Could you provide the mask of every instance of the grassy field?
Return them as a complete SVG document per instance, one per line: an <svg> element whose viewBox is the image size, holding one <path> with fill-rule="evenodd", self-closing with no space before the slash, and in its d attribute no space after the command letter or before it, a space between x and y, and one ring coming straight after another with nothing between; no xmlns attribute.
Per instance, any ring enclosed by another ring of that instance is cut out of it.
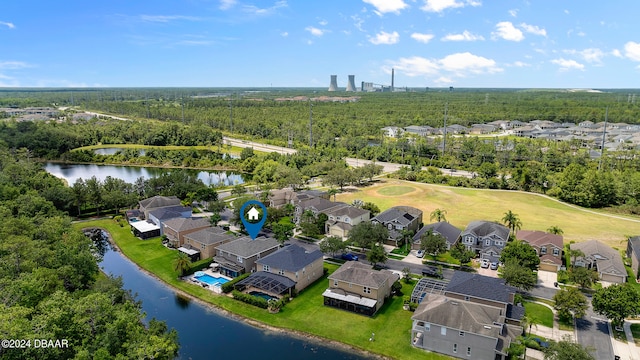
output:
<svg viewBox="0 0 640 360"><path fill-rule="evenodd" d="M523 304L525 308L525 313L532 318L534 324L539 324L546 327L553 328L553 314L552 310L547 307L543 305L525 301Z"/></svg>
<svg viewBox="0 0 640 360"><path fill-rule="evenodd" d="M413 348L410 344L411 312L403 310L403 297L399 296L389 299L375 316L368 317L324 306L322 294L329 284L325 277L316 282L302 292L292 302L288 304L278 314L270 314L266 310L242 303L226 296L215 295L207 289L178 280L177 273L173 268L173 261L176 256L176 251L165 248L161 243L159 238L144 240L137 239L130 232L128 227L121 227L112 220L95 220L75 224L76 228L99 227L107 230L125 255L146 270L154 274L166 283L216 306L245 317L256 320L271 326L298 331L345 343L354 347L398 359L449 359L447 357ZM404 295L411 293L413 285L402 284ZM324 264L332 273L338 265ZM369 342L370 334L375 332L375 341Z"/></svg>
<svg viewBox="0 0 640 360"><path fill-rule="evenodd" d="M519 216L522 223L522 229L533 230L545 230L554 225L563 229L565 242L574 241L578 242L594 239L599 240L615 248L625 248L627 236L640 234L640 217L624 216L609 214L603 211L584 209L556 201L547 197L529 193L507 191L458 188L397 180L386 179L372 186L337 195L337 200L349 203L356 199L375 203L383 211L393 206L402 205L412 206L422 210L424 223L429 223L430 213L437 208L446 210L446 219L453 225L462 229L471 221L478 220L500 221L509 209Z"/></svg>

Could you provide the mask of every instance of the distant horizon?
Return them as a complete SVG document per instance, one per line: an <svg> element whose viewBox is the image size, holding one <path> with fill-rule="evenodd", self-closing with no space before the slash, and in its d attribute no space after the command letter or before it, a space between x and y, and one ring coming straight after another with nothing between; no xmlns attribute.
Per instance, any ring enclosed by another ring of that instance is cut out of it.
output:
<svg viewBox="0 0 640 360"><path fill-rule="evenodd" d="M391 85L391 71L395 70L395 88L443 88L606 89L634 89L640 80L640 36L637 31L637 15L640 11L640 2L633 0L606 2L590 0L574 2L516 0L507 2L480 0L362 0L351 1L249 0L157 0L93 2L70 0L59 2L26 1L6 1L0 14L0 88L201 88L213 83L222 88L265 88L328 88L331 75L338 75L338 87L345 88L348 75L354 75L358 87L362 81L387 86Z"/></svg>

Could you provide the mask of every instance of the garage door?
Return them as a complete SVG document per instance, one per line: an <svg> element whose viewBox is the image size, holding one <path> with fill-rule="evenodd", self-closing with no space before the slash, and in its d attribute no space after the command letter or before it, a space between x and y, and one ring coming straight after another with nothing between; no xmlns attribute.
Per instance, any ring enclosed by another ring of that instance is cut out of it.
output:
<svg viewBox="0 0 640 360"><path fill-rule="evenodd" d="M539 270L541 270L553 272L557 272L557 266L553 264L540 263L539 268Z"/></svg>

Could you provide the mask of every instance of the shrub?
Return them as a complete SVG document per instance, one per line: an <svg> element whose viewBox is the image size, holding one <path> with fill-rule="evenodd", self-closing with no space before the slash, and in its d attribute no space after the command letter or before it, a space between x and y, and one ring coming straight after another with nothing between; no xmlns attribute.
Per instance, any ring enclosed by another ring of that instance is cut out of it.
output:
<svg viewBox="0 0 640 360"><path fill-rule="evenodd" d="M232 293L234 299L259 307L265 309L268 307L268 303L265 299L251 295L240 292L241 291L234 290Z"/></svg>
<svg viewBox="0 0 640 360"><path fill-rule="evenodd" d="M409 310L413 312L415 311L419 304L415 302L410 302L409 305Z"/></svg>
<svg viewBox="0 0 640 360"><path fill-rule="evenodd" d="M235 283L236 283L242 280L250 275L250 273L246 273L241 275L222 285L221 288L224 293L227 293L231 292L234 288Z"/></svg>

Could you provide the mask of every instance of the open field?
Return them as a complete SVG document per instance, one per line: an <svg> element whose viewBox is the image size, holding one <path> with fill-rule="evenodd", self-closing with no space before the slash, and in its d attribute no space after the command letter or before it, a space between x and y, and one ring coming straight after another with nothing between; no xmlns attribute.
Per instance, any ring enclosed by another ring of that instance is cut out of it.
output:
<svg viewBox="0 0 640 360"><path fill-rule="evenodd" d="M135 149L150 149L173 150L201 150L218 151L218 146L177 146L173 145L163 146L158 146L134 144L102 144L100 145L93 145L76 148L71 151L90 150L88 151L104 148L112 148ZM240 155L244 147L233 146L229 147L226 144L220 147L223 152L235 155ZM254 153L261 154L261 151L254 150Z"/></svg>
<svg viewBox="0 0 640 360"><path fill-rule="evenodd" d="M598 210L586 209L560 202L548 197L524 192L460 188L388 179L383 180L372 186L338 194L336 200L350 203L356 199L375 203L383 211L393 206L402 205L412 206L422 210L424 223L430 223L429 215L436 208L447 210L446 219L454 226L464 229L469 222L476 220L500 221L509 209L519 216L522 223L522 229L533 230L545 230L554 225L563 229L565 242L574 241L578 242L596 239L616 248L625 248L627 235L640 235L640 217L623 216L611 214ZM408 187L414 188L409 192Z"/></svg>
<svg viewBox="0 0 640 360"><path fill-rule="evenodd" d="M73 225L78 229L90 227L102 228L108 231L122 252L139 266L173 287L223 309L246 318L253 319L267 325L313 335L343 343L364 350L380 354L396 359L449 359L449 357L416 349L410 345L411 313L402 309L403 301L402 295L390 298L374 317L364 316L329 307L324 306L322 294L329 284L325 275L303 291L277 314L270 314L267 310L243 303L226 296L217 295L204 288L178 280L177 273L172 266L177 251L168 249L162 245L159 237L147 240L140 240L132 235L128 226L121 227L111 219L80 222ZM403 284L402 292L406 295L411 293L414 284ZM337 269L336 265L324 264L330 273ZM375 341L369 342L370 334L375 332Z"/></svg>

